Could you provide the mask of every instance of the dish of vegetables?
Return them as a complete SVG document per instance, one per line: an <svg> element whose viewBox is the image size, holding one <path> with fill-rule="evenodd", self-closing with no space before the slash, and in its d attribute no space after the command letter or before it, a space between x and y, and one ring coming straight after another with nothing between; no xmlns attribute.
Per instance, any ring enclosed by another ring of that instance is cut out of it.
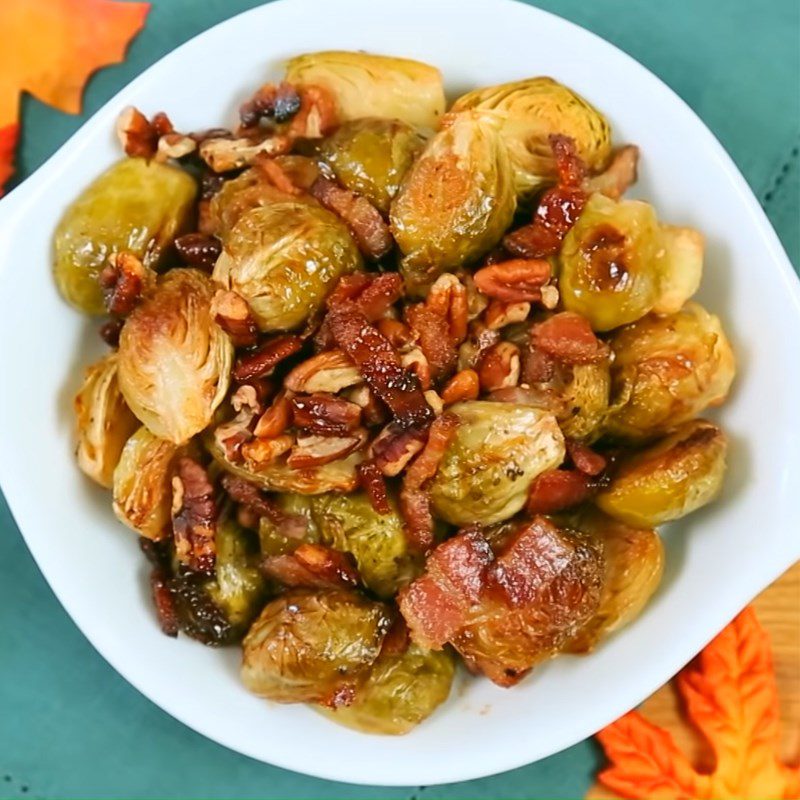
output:
<svg viewBox="0 0 800 800"><path fill-rule="evenodd" d="M111 492L114 513L141 539L158 623L165 633L243 649L242 681L256 695L282 703L311 703L331 719L369 733L404 734L427 718L449 695L457 663L501 686L511 687L552 656L587 652L639 614L659 585L665 556L657 527L712 502L723 482L727 444L722 429L699 416L725 400L735 374L734 355L718 318L691 299L701 282L704 244L701 232L661 222L651 204L624 196L636 179L639 149L615 143L604 113L554 78L535 77L469 91L447 106L439 70L414 60L331 50L291 58L281 82L262 86L241 107L237 127L181 133L166 114L123 109L116 129L126 156L96 179L67 209L55 233L54 279L63 297L81 312L106 316L99 328L110 352L89 368L76 400L78 466Z"/></svg>

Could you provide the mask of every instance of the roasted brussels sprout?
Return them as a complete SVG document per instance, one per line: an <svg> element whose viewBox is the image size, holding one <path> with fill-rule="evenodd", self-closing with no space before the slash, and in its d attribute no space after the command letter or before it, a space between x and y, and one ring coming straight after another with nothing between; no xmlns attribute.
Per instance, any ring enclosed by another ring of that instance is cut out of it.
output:
<svg viewBox="0 0 800 800"><path fill-rule="evenodd" d="M677 314L663 317L649 316L616 332L610 341L613 353L611 412L606 422L607 432L615 437L632 441L651 439L669 432L677 426L699 414L710 405L717 405L725 399L735 374L734 355L717 316L710 314L699 304L690 302Z"/></svg>
<svg viewBox="0 0 800 800"><path fill-rule="evenodd" d="M287 492L274 495L273 499L281 510L287 515L303 517L306 523L306 534L301 538L287 536L282 528L267 517L260 517L258 532L261 551L265 556L278 556L293 552L301 543L306 542L316 543L320 540L319 531L312 514L312 500L311 496Z"/></svg>
<svg viewBox="0 0 800 800"><path fill-rule="evenodd" d="M430 488L432 505L435 514L450 523L463 526L473 523L492 524L509 518L524 506L530 484L537 475L560 465L566 455L563 436L553 415L535 407L508 403L484 401L466 401L453 406L448 410L459 418L460 424L444 455Z"/></svg>
<svg viewBox="0 0 800 800"><path fill-rule="evenodd" d="M609 485L596 496L596 503L603 511L629 525L644 526L655 526L684 516L712 501L720 490L724 476L727 441L723 432L716 426L704 420L693 420L680 426L674 433L650 447L625 458L618 466Z"/></svg>
<svg viewBox="0 0 800 800"><path fill-rule="evenodd" d="M334 214L320 206L291 201L271 203L265 206L252 209L240 217L228 236L213 273L214 279L226 288L235 290L246 299L261 330L267 332L297 328L319 309L338 278L359 268L362 263L358 249L344 223Z"/></svg>
<svg viewBox="0 0 800 800"><path fill-rule="evenodd" d="M411 294L423 294L441 273L453 270L477 258L497 244L511 223L516 205L511 166L507 151L493 122L473 113L465 113L455 116L450 125L434 136L408 172L391 207L391 224L395 239L403 254L400 269Z"/></svg>
<svg viewBox="0 0 800 800"><path fill-rule="evenodd" d="M444 110L445 102L442 78L438 69L423 63L407 59L358 52L326 51L300 55L290 60L286 68L286 80L295 87L319 86L328 91L335 99L339 120L343 122L364 117L377 117L400 120L411 125L433 129L437 127Z"/></svg>
<svg viewBox="0 0 800 800"><path fill-rule="evenodd" d="M351 692L366 676L368 668L377 660L383 639L391 623L391 617L386 607L349 591L320 591L292 590L270 602L253 624L244 640L242 678L248 689L265 698L284 703L315 702L336 705L339 692Z"/></svg>
<svg viewBox="0 0 800 800"><path fill-rule="evenodd" d="M574 140L578 154L593 172L604 168L611 154L611 131L607 120L584 99L567 87L548 77L537 77L475 90L459 98L452 107L450 114L476 110L499 120L501 135L509 151L515 175L515 182L518 195L529 194L545 184L556 182L557 171L548 137L553 134L567 135Z"/></svg>
<svg viewBox="0 0 800 800"><path fill-rule="evenodd" d="M559 285L564 306L568 310L579 312L589 320L595 330L605 331L636 321L652 310L658 313L676 313L698 288L702 272L704 244L702 236L694 230L659 224L651 205L635 200L615 201L596 193L590 198L578 220L564 239L560 257L561 267Z"/></svg>
<svg viewBox="0 0 800 800"><path fill-rule="evenodd" d="M227 392L234 349L228 337L213 319L210 307L215 288L205 273L192 269L179 269L168 272L160 281L156 289L127 319L120 335L118 372L120 389L132 411L156 435L180 445L209 425L215 410Z"/></svg>
<svg viewBox="0 0 800 800"><path fill-rule="evenodd" d="M556 415L564 435L572 439L585 440L592 440L600 430L609 406L610 386L610 370L607 361L597 363L573 365L568 371L569 375L559 399L561 408Z"/></svg>
<svg viewBox="0 0 800 800"><path fill-rule="evenodd" d="M398 120L374 118L367 118L346 122L331 136L322 142L319 152L343 186L365 197L384 214L388 214L391 202L397 193L403 178L424 145L423 137L411 126Z"/></svg>
<svg viewBox="0 0 800 800"><path fill-rule="evenodd" d="M382 516L375 511L365 494L344 495L331 493L314 497L312 501L313 518L319 530L322 542L340 551L352 554L355 560L364 585L381 597L390 598L402 587L413 579L421 567L420 560L410 552L403 524L397 510L396 502L391 498L391 512Z"/></svg>
<svg viewBox="0 0 800 800"><path fill-rule="evenodd" d="M429 651L412 643L404 653L382 654L373 666L365 683L357 689L352 705L323 711L329 718L346 726L367 733L401 735L408 732L434 712L449 696L455 669L454 659L449 650Z"/></svg>
<svg viewBox="0 0 800 800"><path fill-rule="evenodd" d="M188 635L208 645L227 645L239 641L261 609L266 596L267 582L258 567L260 556L257 539L254 534L244 529L231 519L223 517L218 523L215 536L216 556L214 578L178 571L169 583L174 596L179 627Z"/></svg>
<svg viewBox="0 0 800 800"><path fill-rule="evenodd" d="M93 182L68 208L61 219L55 233L55 251L54 274L57 285L64 298L75 307L88 314L105 314L103 296L97 278L109 255L121 251L130 252L142 260L146 267L156 267L170 243L188 226L197 188L195 182L189 175L178 168L138 158L127 158L114 165Z"/></svg>
<svg viewBox="0 0 800 800"><path fill-rule="evenodd" d="M599 640L609 633L633 621L640 613L660 584L664 563L664 550L662 542L655 530L630 528L594 510L581 512L573 521L575 527L589 535L602 551L604 568L599 606L595 614L570 643L566 650L575 653L585 653L593 649Z"/></svg>
<svg viewBox="0 0 800 800"><path fill-rule="evenodd" d="M172 499L171 482L172 475L171 466L179 448L171 442L157 437L143 426L127 440L113 475L113 507L116 515L123 523L146 538L157 540L165 536L165 528L169 525Z"/></svg>
<svg viewBox="0 0 800 800"><path fill-rule="evenodd" d="M125 402L119 389L117 378L117 355L113 352L87 369L83 384L74 402L77 425L77 461L83 472L105 488L112 488L114 470L120 458L124 445L140 424Z"/></svg>

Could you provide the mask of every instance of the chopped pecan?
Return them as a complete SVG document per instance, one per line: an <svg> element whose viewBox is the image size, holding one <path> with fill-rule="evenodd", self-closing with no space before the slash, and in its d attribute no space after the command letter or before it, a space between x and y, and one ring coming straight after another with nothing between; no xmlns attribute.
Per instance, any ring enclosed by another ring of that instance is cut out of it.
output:
<svg viewBox="0 0 800 800"><path fill-rule="evenodd" d="M254 436L272 439L277 437L285 432L292 422L292 408L290 400L286 392L282 391L275 398L270 406L260 417L253 430Z"/></svg>
<svg viewBox="0 0 800 800"><path fill-rule="evenodd" d="M245 461L253 465L262 466L272 462L289 451L293 447L294 441L290 435L280 435L272 438L258 437L246 442L241 445L240 452Z"/></svg>
<svg viewBox="0 0 800 800"><path fill-rule="evenodd" d="M579 314L572 312L560 312L533 326L531 330L531 346L564 363L571 364L581 364L596 363L607 358L609 353L609 347L597 338L587 320Z"/></svg>
<svg viewBox="0 0 800 800"><path fill-rule="evenodd" d="M400 354L400 362L406 369L410 369L416 375L423 390L429 389L432 381L431 369L428 360L421 349L417 347L406 351Z"/></svg>
<svg viewBox="0 0 800 800"><path fill-rule="evenodd" d="M271 157L289 152L293 144L292 137L282 134L268 134L251 137L243 137L231 138L225 137L204 139L199 146L199 156L216 173L227 172L245 167L253 164L257 156L261 154Z"/></svg>
<svg viewBox="0 0 800 800"><path fill-rule="evenodd" d="M287 459L287 465L294 469L304 469L321 466L346 457L366 443L367 439L366 429L360 428L345 436L298 435L296 443Z"/></svg>
<svg viewBox="0 0 800 800"><path fill-rule="evenodd" d="M552 310L556 308L560 299L560 295L557 287L551 284L547 284L541 288L541 298L540 303L545 309Z"/></svg>
<svg viewBox="0 0 800 800"><path fill-rule="evenodd" d="M386 483L382 472L375 462L370 459L359 464L356 469L360 488L363 489L376 513L383 515L390 513L391 509L388 498Z"/></svg>
<svg viewBox="0 0 800 800"><path fill-rule="evenodd" d="M306 518L299 514L287 514L255 484L240 477L225 473L222 478L222 486L231 499L247 510L249 514L257 518L265 517L278 527L281 533L289 538L300 539L304 537L307 531L308 524ZM257 527L256 523L247 527Z"/></svg>
<svg viewBox="0 0 800 800"><path fill-rule="evenodd" d="M437 380L448 377L456 368L458 353L454 342L450 336L447 318L433 311L424 302L406 307L405 312L405 320L414 333L416 338L429 366L428 377Z"/></svg>
<svg viewBox="0 0 800 800"><path fill-rule="evenodd" d="M566 439L565 442L568 455L577 470L592 477L598 476L606 469L607 463L607 459L587 446L581 443L571 439Z"/></svg>
<svg viewBox="0 0 800 800"><path fill-rule="evenodd" d="M494 330L498 330L510 324L525 321L530 313L531 307L530 302L505 302L497 300L492 300L489 304L484 315L484 320L488 328Z"/></svg>
<svg viewBox="0 0 800 800"><path fill-rule="evenodd" d="M197 232L183 235L175 239L174 245L179 257L186 265L211 272L222 250L221 241L215 236Z"/></svg>
<svg viewBox="0 0 800 800"><path fill-rule="evenodd" d="M587 500L591 495L593 490L592 483L588 476L577 470L556 469L542 473L534 479L529 489L527 507L528 512L532 514L549 514L569 508Z"/></svg>
<svg viewBox="0 0 800 800"><path fill-rule="evenodd" d="M229 336L236 347L248 347L253 345L257 342L259 331L258 327L247 302L242 296L233 291L218 289L212 300L211 311L217 323ZM264 374L254 370L250 375L238 379L243 380Z"/></svg>
<svg viewBox="0 0 800 800"><path fill-rule="evenodd" d="M463 400L473 400L478 398L480 391L480 382L478 373L471 369L466 369L460 371L450 379L443 389L441 396L445 405L450 405Z"/></svg>
<svg viewBox="0 0 800 800"><path fill-rule="evenodd" d="M520 375L520 352L518 347L512 343L503 341L489 348L482 356L477 369L480 380L481 387L488 392L515 386L518 384Z"/></svg>
<svg viewBox="0 0 800 800"><path fill-rule="evenodd" d="M424 430L413 428L403 428L393 422L387 425L372 442L370 450L372 459L382 474L388 477L393 477L399 474L414 456L422 450L426 441L426 434Z"/></svg>
<svg viewBox="0 0 800 800"><path fill-rule="evenodd" d="M322 205L342 218L350 230L363 254L369 258L376 260L387 254L392 248L394 243L389 227L379 212L366 198L339 186L333 181L320 176L311 188L310 192Z"/></svg>
<svg viewBox="0 0 800 800"><path fill-rule="evenodd" d="M253 439L252 426L256 415L251 408L243 408L233 419L218 426L214 431L214 439L225 454L226 458L231 461L238 461L241 455L241 446Z"/></svg>
<svg viewBox="0 0 800 800"><path fill-rule="evenodd" d="M116 121L116 133L126 155L133 157L151 158L156 152L159 136L155 129L143 114L133 106L128 106L121 111Z"/></svg>
<svg viewBox="0 0 800 800"><path fill-rule="evenodd" d="M369 387L366 384L362 383L350 389L346 393L347 398L361 408L363 421L366 425L371 426L383 424L388 418L387 410L384 404L377 398Z"/></svg>
<svg viewBox="0 0 800 800"><path fill-rule="evenodd" d="M299 393L305 393L326 392L334 394L340 390L363 382L362 376L350 357L341 350L336 349L322 352L308 359L292 369L285 378L284 383L286 388Z"/></svg>
<svg viewBox="0 0 800 800"><path fill-rule="evenodd" d="M442 273L431 287L425 301L425 305L431 311L446 320L450 341L456 346L463 342L466 337L469 318L468 295L467 290L457 276L451 273Z"/></svg>
<svg viewBox="0 0 800 800"><path fill-rule="evenodd" d="M587 194L598 192L612 199L619 199L624 193L637 179L637 170L639 155L639 148L633 145L627 145L615 151L609 165L602 173L592 176L585 181L584 186Z"/></svg>
<svg viewBox="0 0 800 800"><path fill-rule="evenodd" d="M139 542L142 551L151 566L149 580L152 598L161 630L164 634L174 638L178 635L179 625L175 600L170 584L171 575L169 554L163 544L141 536Z"/></svg>
<svg viewBox="0 0 800 800"><path fill-rule="evenodd" d="M217 522L217 510L214 498L214 489L205 469L194 459L183 456L176 461L176 473L172 480L173 495L172 508L172 519L175 549L177 559L191 571L209 574L213 572L216 559L216 549L215 538Z"/></svg>
<svg viewBox="0 0 800 800"><path fill-rule="evenodd" d="M542 287L551 279L551 268L549 262L543 259L514 259L482 268L474 274L475 284L480 291L489 297L506 302L534 302L540 300Z"/></svg>
<svg viewBox="0 0 800 800"><path fill-rule="evenodd" d="M101 325L99 329L100 336L106 344L113 348L118 347L120 333L125 320L118 319L111 319Z"/></svg>
<svg viewBox="0 0 800 800"><path fill-rule="evenodd" d="M300 108L290 121L288 133L292 139L300 138L309 139L321 138L331 132L339 122L335 98L322 86L309 86L302 87L299 91L300 97Z"/></svg>
<svg viewBox="0 0 800 800"><path fill-rule="evenodd" d="M118 316L126 316L131 313L140 300L143 293L153 279L151 272L134 254L126 251L123 251L110 255L98 278L108 312Z"/></svg>
<svg viewBox="0 0 800 800"><path fill-rule="evenodd" d="M303 342L301 338L295 335L283 334L274 337L258 347L255 351L239 357L234 365L232 372L233 379L240 382L262 377L269 375L280 362L293 355L301 349Z"/></svg>
<svg viewBox="0 0 800 800"><path fill-rule="evenodd" d="M242 125L246 127L254 127L258 125L264 120L273 120L277 123L288 122L300 109L301 103L300 96L295 88L286 82L281 82L279 85L269 84L260 87L254 96L240 106L239 114Z"/></svg>
<svg viewBox="0 0 800 800"><path fill-rule="evenodd" d="M357 404L331 394L321 393L298 396L292 399L294 425L307 433L323 436L342 436L359 427L361 420L361 408Z"/></svg>
<svg viewBox="0 0 800 800"><path fill-rule="evenodd" d="M476 368L484 352L490 347L500 341L500 335L498 331L489 329L481 320L474 320L469 327L469 336L459 349L457 366L459 370Z"/></svg>
<svg viewBox="0 0 800 800"><path fill-rule="evenodd" d="M348 554L343 553L321 544L303 542L292 553L266 558L262 565L263 572L288 587L329 588L355 588L360 584L359 575Z"/></svg>
<svg viewBox="0 0 800 800"><path fill-rule="evenodd" d="M431 389L424 392L425 398L429 405L437 416L442 415L444 408L444 404L442 398L436 391Z"/></svg>
<svg viewBox="0 0 800 800"><path fill-rule="evenodd" d="M235 412L238 413L244 410L250 411L254 415L261 413L262 408L256 387L251 384L242 384L232 394L230 402Z"/></svg>
<svg viewBox="0 0 800 800"><path fill-rule="evenodd" d="M177 160L186 156L194 152L197 148L197 143L192 137L179 133L171 132L161 136L158 140L155 157L157 161L163 162L172 159Z"/></svg>
<svg viewBox="0 0 800 800"><path fill-rule="evenodd" d="M407 325L399 320L387 317L378 320L375 324L380 333L387 339L394 348L401 352L410 348L416 341L416 336Z"/></svg>

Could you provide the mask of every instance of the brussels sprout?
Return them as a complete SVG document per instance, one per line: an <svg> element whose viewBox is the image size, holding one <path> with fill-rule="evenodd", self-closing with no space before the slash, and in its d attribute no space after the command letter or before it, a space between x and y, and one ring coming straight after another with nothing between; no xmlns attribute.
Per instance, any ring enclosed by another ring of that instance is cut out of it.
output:
<svg viewBox="0 0 800 800"><path fill-rule="evenodd" d="M725 399L735 374L734 356L719 319L691 301L677 314L664 317L649 316L616 332L610 341L614 357L612 368L612 396L611 411L606 424L607 432L618 438L639 441L668 433L677 426L701 413L708 405L717 405Z"/></svg>
<svg viewBox="0 0 800 800"><path fill-rule="evenodd" d="M214 286L205 273L192 269L179 269L168 272L160 281L156 289L126 320L120 335L118 372L120 389L132 411L157 436L181 444L206 427L227 392L233 355L233 347L228 337L213 319L211 308Z"/></svg>
<svg viewBox="0 0 800 800"><path fill-rule="evenodd" d="M453 406L448 410L460 419L460 424L446 451L430 487L432 506L435 514L452 524L463 526L473 523L490 524L508 519L524 506L530 484L537 475L560 465L566 456L563 436L553 415L535 407L509 403L482 401L466 401Z"/></svg>
<svg viewBox="0 0 800 800"><path fill-rule="evenodd" d="M347 591L320 591L292 590L270 602L253 624L243 642L242 679L248 689L261 696L279 702L315 702L335 704L337 693L351 690L366 677L367 669L377 660L385 634L392 621L387 607Z"/></svg>
<svg viewBox="0 0 800 800"><path fill-rule="evenodd" d="M126 404L119 389L117 378L117 353L112 353L87 369L83 384L74 402L77 425L77 460L82 471L102 486L112 488L113 474L127 440L139 426L139 422Z"/></svg>
<svg viewBox="0 0 800 800"><path fill-rule="evenodd" d="M518 194L529 194L545 184L556 182L557 171L548 137L553 134L565 134L574 140L578 154L592 171L603 170L611 154L611 131L607 120L583 98L565 86L548 77L536 77L472 91L458 99L452 107L450 113L459 113L469 110L476 110L499 120L501 135L509 151L515 175L515 181Z"/></svg>
<svg viewBox="0 0 800 800"><path fill-rule="evenodd" d="M411 126L398 120L367 118L347 122L321 144L319 152L343 186L365 197L384 214L388 214L391 202L399 190L401 181L424 145L424 140Z"/></svg>
<svg viewBox="0 0 800 800"><path fill-rule="evenodd" d="M104 300L97 278L109 255L122 251L130 252L140 258L146 267L156 268L173 239L188 228L197 188L195 181L179 168L137 158L127 158L112 166L98 178L67 208L55 232L55 251L54 274L57 285L64 298L75 307L88 314L105 314Z"/></svg>
<svg viewBox="0 0 800 800"><path fill-rule="evenodd" d="M213 278L227 289L233 289L247 299L259 327L266 332L292 329L300 326L319 309L338 278L361 267L362 261L358 249L345 225L337 216L320 206L294 201L272 203L246 212L233 227L215 267Z"/></svg>
<svg viewBox="0 0 800 800"><path fill-rule="evenodd" d="M364 117L377 117L400 120L414 126L436 128L444 111L445 101L441 74L437 68L413 60L369 54L362 52L328 51L304 54L291 59L287 64L285 79L295 87L319 86L327 90L335 99L339 120L343 122Z"/></svg>
<svg viewBox="0 0 800 800"><path fill-rule="evenodd" d="M239 641L261 609L266 595L267 583L259 568L260 554L256 537L231 519L224 517L218 523L215 539L216 547L215 573L213 578L179 572L170 582L176 606L176 612L181 630L189 636L210 645L227 645Z"/></svg>
<svg viewBox="0 0 800 800"><path fill-rule="evenodd" d="M581 440L591 440L599 432L608 411L611 381L609 364L604 361L598 363L573 365L560 397L561 408L556 415L563 433L569 438Z"/></svg>
<svg viewBox="0 0 800 800"><path fill-rule="evenodd" d="M692 297L699 287L702 275L704 252L704 237L697 230L661 224L662 244L666 252L666 263L662 277L659 297L653 308L654 313L665 314L677 313L688 299Z"/></svg>
<svg viewBox="0 0 800 800"><path fill-rule="evenodd" d="M655 530L630 528L594 510L589 510L579 514L573 522L576 528L588 534L600 546L603 556L604 570L599 606L595 614L570 643L566 650L575 653L589 652L605 635L626 625L637 617L658 587L663 573L664 559L663 543Z"/></svg>
<svg viewBox="0 0 800 800"><path fill-rule="evenodd" d="M172 475L171 466L179 448L171 442L157 437L143 426L127 440L113 475L113 506L116 516L126 525L145 537L154 540L163 538L165 527L169 525L172 499L171 482Z"/></svg>
<svg viewBox="0 0 800 800"><path fill-rule="evenodd" d="M712 423L702 420L693 420L682 425L672 434L654 445L623 460L616 470L609 486L596 495L596 503L603 511L629 525L654 526L682 517L713 500L721 488L724 474L727 443L724 433Z"/></svg>
<svg viewBox="0 0 800 800"><path fill-rule="evenodd" d="M329 718L346 726L366 733L400 735L407 733L431 714L449 695L455 670L454 658L448 650L430 651L411 644L404 653L382 654L372 668L366 682L358 689L351 705L322 711Z"/></svg>
<svg viewBox="0 0 800 800"><path fill-rule="evenodd" d="M516 205L511 164L505 147L494 125L475 114L465 113L456 116L451 124L433 137L407 174L391 207L391 224L395 239L403 255L400 267L410 293L424 294L440 273L453 270L476 259L499 242L512 220Z"/></svg>
<svg viewBox="0 0 800 800"><path fill-rule="evenodd" d="M403 523L398 513L395 498L390 498L391 512L383 516L375 511L366 495L360 493L351 495L325 494L312 499L313 518L319 530L322 542L340 551L352 554L355 560L364 585L382 598L390 598L403 586L410 582L416 575L421 567L419 560L409 549Z"/></svg>
<svg viewBox="0 0 800 800"><path fill-rule="evenodd" d="M281 510L288 515L301 516L305 518L307 525L306 533L302 539L288 536L282 531L280 527L267 517L260 517L258 532L260 542L261 552L266 556L276 556L291 553L303 542L315 543L319 541L319 531L312 514L312 498L307 495L288 492L274 495L273 499Z"/></svg>

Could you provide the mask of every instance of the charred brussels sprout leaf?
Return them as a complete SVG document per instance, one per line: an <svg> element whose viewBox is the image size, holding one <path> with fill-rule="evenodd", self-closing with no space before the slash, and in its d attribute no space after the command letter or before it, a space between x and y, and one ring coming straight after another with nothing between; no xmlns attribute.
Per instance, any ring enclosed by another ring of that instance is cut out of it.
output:
<svg viewBox="0 0 800 800"><path fill-rule="evenodd" d="M112 488L114 470L118 463L125 443L139 426L139 422L128 407L119 389L117 378L117 355L112 353L87 369L83 384L74 401L77 426L77 461L83 472L102 486Z"/></svg>
<svg viewBox="0 0 800 800"><path fill-rule="evenodd" d="M366 587L382 597L389 598L414 578L421 565L409 550L407 538L393 498L390 513L383 515L377 513L366 496L360 493L351 495L327 494L312 499L313 518L320 532L320 538L326 544L340 551L350 553L355 559L359 573Z"/></svg>
<svg viewBox="0 0 800 800"><path fill-rule="evenodd" d="M368 733L399 735L407 733L433 713L449 696L455 669L454 659L449 650L430 651L411 644L404 653L381 655L372 668L369 677L358 690L351 705L323 712L330 718L348 727Z"/></svg>
<svg viewBox="0 0 800 800"><path fill-rule="evenodd" d="M433 129L437 127L444 110L445 102L442 78L438 69L423 63L407 59L358 52L336 51L326 51L300 55L290 60L286 68L286 80L297 88L320 86L329 92L335 100L339 119L343 122L366 117L377 117L400 120L411 125Z"/></svg>
<svg viewBox="0 0 800 800"><path fill-rule="evenodd" d="M65 212L55 232L55 251L54 274L57 285L64 298L75 307L88 314L101 314L105 312L103 297L97 278L109 255L122 251L132 252L148 267L157 268L165 251L175 237L188 228L197 189L195 181L186 173L177 168L138 158L129 158L116 163L92 183Z"/></svg>
<svg viewBox="0 0 800 800"><path fill-rule="evenodd" d="M320 155L332 169L340 183L347 188L365 197L384 214L388 214L391 202L397 193L403 178L424 145L424 140L411 126L398 120L367 118L346 122L320 145Z"/></svg>
<svg viewBox="0 0 800 800"><path fill-rule="evenodd" d="M319 309L338 278L359 268L362 263L359 252L346 226L333 214L320 206L295 201L271 203L265 206L252 209L240 217L226 239L224 249L215 266L213 278L227 289L235 290L246 299L261 330L268 332L294 329L300 326Z"/></svg>
<svg viewBox="0 0 800 800"><path fill-rule="evenodd" d="M467 401L451 406L450 411L460 419L460 424L445 453L431 487L432 506L435 514L450 523L463 526L473 523L490 524L510 518L524 506L530 484L540 473L558 466L564 460L565 450L563 436L553 415L531 406L485 401Z"/></svg>
<svg viewBox="0 0 800 800"><path fill-rule="evenodd" d="M511 166L507 152L494 124L474 114L459 114L449 125L434 136L407 174L391 207L391 224L395 239L403 254L400 269L409 292L423 295L439 275L473 261L498 243L511 222L516 205Z"/></svg>
<svg viewBox="0 0 800 800"><path fill-rule="evenodd" d="M635 441L651 439L664 434L699 414L710 405L717 405L725 399L735 374L734 356L719 319L696 303L688 303L679 313L663 317L649 316L616 332L610 342L614 356L612 368L612 406L606 430L615 437Z"/></svg>
<svg viewBox="0 0 800 800"><path fill-rule="evenodd" d="M672 434L654 445L623 460L614 474L609 486L598 494L595 502L603 511L629 525L654 526L682 517L712 501L720 490L724 476L727 442L724 433L712 423L701 420L694 420L683 424Z"/></svg>
<svg viewBox="0 0 800 800"><path fill-rule="evenodd" d="M338 693L352 691L366 676L368 668L378 659L382 642L391 621L387 607L346 591L314 591L294 590L286 593L269 603L253 624L244 641L242 677L247 688L265 698L284 703L311 702L335 704Z"/></svg>
<svg viewBox="0 0 800 800"><path fill-rule="evenodd" d="M120 335L119 352L119 382L121 390L131 410L155 434L179 445L204 429L211 422L214 411L222 401L229 385L233 348L229 339L212 317L211 302L214 292L213 284L204 273L191 269L172 270L161 279L156 289L127 319Z"/></svg>
<svg viewBox="0 0 800 800"><path fill-rule="evenodd" d="M455 102L450 113L457 113L474 110L499 120L501 137L508 148L514 170L517 194L529 194L545 184L556 182L557 172L548 136L555 134L568 135L575 143L578 154L593 172L604 168L611 154L611 133L609 124L602 114L571 89L548 77L537 77L470 91Z"/></svg>

